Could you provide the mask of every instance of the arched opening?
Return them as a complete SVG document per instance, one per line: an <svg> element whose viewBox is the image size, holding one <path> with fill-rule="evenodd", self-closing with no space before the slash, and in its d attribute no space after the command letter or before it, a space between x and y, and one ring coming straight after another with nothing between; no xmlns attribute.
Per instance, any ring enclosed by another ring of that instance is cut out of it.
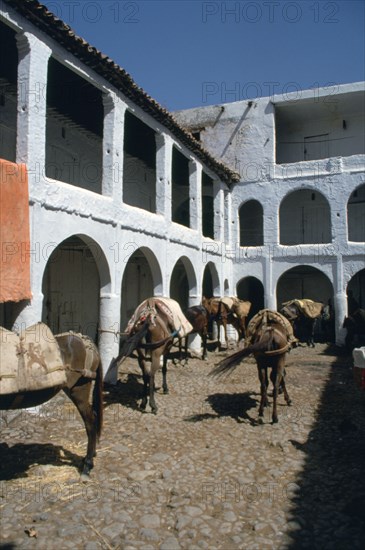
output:
<svg viewBox="0 0 365 550"><path fill-rule="evenodd" d="M348 315L352 314L357 308L365 309L365 269L358 272L352 277L347 286Z"/></svg>
<svg viewBox="0 0 365 550"><path fill-rule="evenodd" d="M162 279L160 268L157 260L153 253L148 249L144 248L139 248L130 256L124 272L122 284L120 321L121 331L123 331L136 308L143 300L152 296L160 294L161 291Z"/></svg>
<svg viewBox="0 0 365 550"><path fill-rule="evenodd" d="M329 204L324 196L316 190L308 189L302 189L291 193L284 198L281 204L279 213L280 223L280 244L286 245L307 244L315 244L328 243L332 241L331 234L331 224Z"/></svg>
<svg viewBox="0 0 365 550"><path fill-rule="evenodd" d="M347 206L348 236L348 240L354 242L365 242L365 184L364 184L354 190L349 199Z"/></svg>
<svg viewBox="0 0 365 550"><path fill-rule="evenodd" d="M237 284L237 297L242 300L249 301L251 302L251 308L248 317L248 321L259 311L264 308L264 288L262 282L258 279L252 276L241 279Z"/></svg>
<svg viewBox="0 0 365 550"><path fill-rule="evenodd" d="M171 274L170 285L170 297L177 301L180 305L183 311L189 307L190 303L189 298L191 294L196 296L196 278L193 266L190 260L186 257L181 257L176 263Z"/></svg>
<svg viewBox="0 0 365 550"><path fill-rule="evenodd" d="M217 270L215 266L212 262L208 262L204 270L202 286L202 295L206 297L206 298L210 298L214 296L218 296L220 293L219 280Z"/></svg>
<svg viewBox="0 0 365 550"><path fill-rule="evenodd" d="M170 286L170 297L177 301L182 309L183 310L187 309L189 305L189 284L187 275L185 267L182 261L178 260L174 267L171 277Z"/></svg>
<svg viewBox="0 0 365 550"><path fill-rule="evenodd" d="M261 204L255 200L249 200L240 207L239 212L240 234L240 246L263 246L263 209Z"/></svg>
<svg viewBox="0 0 365 550"><path fill-rule="evenodd" d="M277 308L279 310L284 302L294 299L310 299L316 302L323 302L324 305L330 305L332 314L331 326L320 321L316 323L315 332L315 337L316 341L326 341L334 338L333 329L335 323L333 305L333 287L329 278L321 271L313 267L304 265L292 268L282 274L278 281L276 293L277 297Z"/></svg>
<svg viewBox="0 0 365 550"><path fill-rule="evenodd" d="M55 334L71 330L76 332L80 332L87 335L97 342L98 337L100 290L106 283L109 275L104 255L97 243L85 237L75 235L63 241L52 253L43 274L42 291L44 296L42 317L42 321L46 323Z"/></svg>

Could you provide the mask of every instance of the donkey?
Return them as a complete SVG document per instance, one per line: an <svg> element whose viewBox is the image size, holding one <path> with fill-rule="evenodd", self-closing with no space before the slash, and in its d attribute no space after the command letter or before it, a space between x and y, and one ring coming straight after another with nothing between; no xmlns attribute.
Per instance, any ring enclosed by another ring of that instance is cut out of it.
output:
<svg viewBox="0 0 365 550"><path fill-rule="evenodd" d="M218 332L218 348L221 349L220 332L220 327L223 326L226 345L228 345L227 325L229 324L233 325L237 332L239 340L245 337L246 329L246 319L251 306L251 302L245 302L236 298L223 298L215 297L208 299L204 296L202 299L202 305L206 308L210 316L210 320L217 322ZM228 305L230 301L232 305Z"/></svg>
<svg viewBox="0 0 365 550"><path fill-rule="evenodd" d="M50 400L62 389L75 405L79 412L83 421L87 435L87 452L83 462L82 478L88 479L90 472L94 465L94 458L96 454L96 444L101 435L103 420L103 377L101 359L97 348L90 338L84 335L69 332L55 336L60 352L66 375L67 381L65 387L54 387L11 394L0 395L0 410L20 409L37 406Z"/></svg>
<svg viewBox="0 0 365 550"><path fill-rule="evenodd" d="M330 320L330 308L322 303L320 302L313 302L310 300L293 300L283 304L280 313L284 315L293 325L294 331L300 340L306 342L308 346L315 347L314 336L315 329L318 321L320 319L328 323ZM317 309L317 314L312 316L307 315L305 311L300 306L301 303L313 304Z"/></svg>
<svg viewBox="0 0 365 550"><path fill-rule="evenodd" d="M141 303L136 309L127 327L128 335L123 345L117 361L122 361L136 349L138 357L138 362L142 372L144 385L143 395L140 408L145 411L148 401L152 412L156 415L158 408L155 401L155 374L161 367L161 357L162 359L163 393L168 394L167 375L167 358L175 338L181 338L191 331L192 327L182 313L179 304L170 298L151 297ZM150 354L150 367L147 363L147 354ZM178 329L176 323L180 324Z"/></svg>
<svg viewBox="0 0 365 550"><path fill-rule="evenodd" d="M230 371L238 366L243 359L253 353L257 365L261 394L259 409L259 420L261 424L264 412L264 408L268 403L267 391L269 386L268 369L271 368L270 379L273 385L273 400L272 423L278 423L277 400L280 388L282 388L287 405L291 405L291 400L288 394L285 383L285 371L286 355L291 346L285 325L277 319L278 313L274 311L275 317L270 319L270 311L267 309L269 320L256 325L251 335L251 344L235 353L220 361L210 374L212 376L220 376ZM251 321L249 327L255 319L256 315Z"/></svg>

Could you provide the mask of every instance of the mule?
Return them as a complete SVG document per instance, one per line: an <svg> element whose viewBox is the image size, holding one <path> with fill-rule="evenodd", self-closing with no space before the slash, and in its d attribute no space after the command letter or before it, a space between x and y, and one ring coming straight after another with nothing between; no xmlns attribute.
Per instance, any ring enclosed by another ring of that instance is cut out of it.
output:
<svg viewBox="0 0 365 550"><path fill-rule="evenodd" d="M228 345L227 325L230 324L235 328L238 334L238 341L245 337L246 331L246 323L247 317L251 304L250 302L245 302L236 298L227 298L229 299L215 297L208 299L203 296L202 300L202 304L207 310L210 316L210 320L216 322L218 331L218 349L222 349L222 346L220 338L220 327L223 326L226 345L227 347ZM229 302L233 303L231 307L228 304Z"/></svg>
<svg viewBox="0 0 365 550"><path fill-rule="evenodd" d="M202 359L205 360L207 359L207 344L208 334L209 318L209 314L207 310L204 306L200 305L196 305L188 308L184 313L186 317L193 327L191 332L188 334L199 334L201 338L202 342ZM185 336L184 340L185 340L184 350L185 360L187 363L188 359L188 336ZM182 337L179 341L179 346L180 362L182 357L182 346L183 340Z"/></svg>
<svg viewBox="0 0 365 550"><path fill-rule="evenodd" d="M293 300L283 304L279 312L282 314L292 323L295 335L297 336L300 341L305 342L309 346L314 348L315 344L314 337L315 329L319 319L323 319L324 321L329 322L329 306L325 306L321 303L317 303L320 310L319 314L315 317L311 317L305 314L298 304L299 300Z"/></svg>
<svg viewBox="0 0 365 550"><path fill-rule="evenodd" d="M75 405L83 421L87 435L87 452L84 458L81 476L85 479L89 478L90 471L94 466L94 458L96 454L96 445L101 435L103 420L103 377L101 359L97 348L89 337L69 332L55 336L60 350L63 364L66 371L67 386L60 388L60 386L14 394L0 395L0 410L7 410L21 409L40 405L48 401L63 390ZM85 345L88 350L88 365L85 369Z"/></svg>
<svg viewBox="0 0 365 550"><path fill-rule="evenodd" d="M359 308L344 319L343 326L346 330L345 345L348 351L352 351L357 338L359 345L365 344L365 310L360 308Z"/></svg>
<svg viewBox="0 0 365 550"><path fill-rule="evenodd" d="M127 331L128 335L124 342L118 360L121 364L135 349L137 351L138 363L141 369L144 383L142 400L140 406L141 410L145 410L148 402L152 413L156 414L158 410L155 399L155 374L161 367L161 357L162 359L163 394L169 393L167 382L167 359L175 338L184 336L191 330L191 326L182 313L179 304L171 299L153 297L146 300L139 305L128 324ZM165 303L179 311L180 321L184 324L190 329L183 332L176 325L172 312Z"/></svg>
<svg viewBox="0 0 365 550"><path fill-rule="evenodd" d="M262 418L264 414L264 407L268 405L268 388L269 384L268 369L271 369L270 375L270 379L273 385L273 400L272 423L278 423L277 401L280 388L282 388L287 405L290 406L291 400L287 391L285 383L285 371L286 355L290 348L287 331L281 322L272 320L269 324L264 323L257 327L254 331L251 338L251 344L219 362L215 368L211 371L210 375L217 376L227 373L238 366L244 358L252 354L254 355L256 361L260 386L260 392L261 396L259 408L259 422L262 423Z"/></svg>

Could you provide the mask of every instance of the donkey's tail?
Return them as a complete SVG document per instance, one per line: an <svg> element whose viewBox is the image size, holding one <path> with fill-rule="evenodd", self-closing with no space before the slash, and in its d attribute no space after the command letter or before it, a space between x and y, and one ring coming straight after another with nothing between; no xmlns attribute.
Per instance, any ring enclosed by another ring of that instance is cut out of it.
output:
<svg viewBox="0 0 365 550"><path fill-rule="evenodd" d="M96 428L97 438L99 439L101 435L103 424L103 370L101 360L96 372L96 377L93 392L92 403L92 407L94 414L96 422Z"/></svg>
<svg viewBox="0 0 365 550"><path fill-rule="evenodd" d="M233 371L240 363L242 359L252 353L249 347L241 350L229 356L218 363L209 374L209 376L218 377Z"/></svg>
<svg viewBox="0 0 365 550"><path fill-rule="evenodd" d="M138 331L133 334L127 338L124 342L117 360L123 360L131 354L138 346L140 342L146 335L148 331L149 324L149 320L147 318Z"/></svg>
<svg viewBox="0 0 365 550"><path fill-rule="evenodd" d="M269 349L270 350L272 344L273 338L273 333L271 329L264 334L260 341L238 351L219 362L209 374L209 376L218 377L231 372L241 363L242 359L248 356L253 353L263 351L261 352L265 352Z"/></svg>

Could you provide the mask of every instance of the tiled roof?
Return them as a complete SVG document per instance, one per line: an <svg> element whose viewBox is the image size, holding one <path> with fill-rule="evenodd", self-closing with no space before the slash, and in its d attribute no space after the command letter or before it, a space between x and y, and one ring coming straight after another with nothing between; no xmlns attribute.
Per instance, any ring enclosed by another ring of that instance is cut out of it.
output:
<svg viewBox="0 0 365 550"><path fill-rule="evenodd" d="M182 143L223 181L228 184L240 181L240 176L221 162L217 160L207 151L201 145L192 135L177 123L170 112L165 109L160 105L141 88L137 86L130 75L110 58L91 45L82 38L76 35L72 28L56 16L36 0L3 0L23 16L70 52L81 61L100 75L147 113L171 131L174 136Z"/></svg>

